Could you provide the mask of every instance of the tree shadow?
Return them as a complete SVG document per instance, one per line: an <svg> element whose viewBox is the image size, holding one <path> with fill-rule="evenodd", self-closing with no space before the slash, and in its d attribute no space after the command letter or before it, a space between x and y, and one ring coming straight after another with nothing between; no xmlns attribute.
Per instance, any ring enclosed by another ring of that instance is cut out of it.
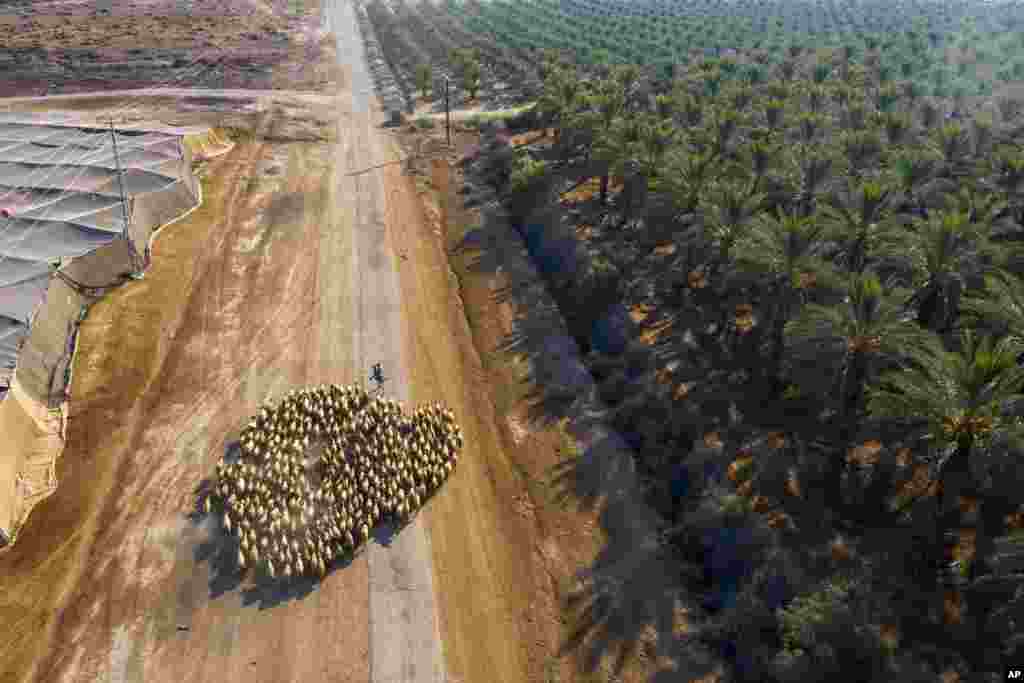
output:
<svg viewBox="0 0 1024 683"><path fill-rule="evenodd" d="M646 503L630 438L612 425L615 411L602 400L600 387L581 358L590 352L590 340L573 338L551 293L552 282L574 271L558 273L558 262L548 263L548 278L540 277L533 262L523 235L531 230L512 228L514 217L502 206L489 201L484 207L481 226L467 234L457 248L473 251L470 271L502 276L504 284L494 295L496 302L514 302L517 313L510 332L492 352L515 354L528 359L528 418L534 425L545 426L564 419L567 430L580 447L550 471L557 504L574 504L596 511L607 542L597 559L578 576L578 584L565 605L573 616L573 629L561 647L563 654L577 649L592 672L608 657L619 672L640 648L653 649L663 663L652 682L689 680L706 676L721 666L720 658L698 641L702 616L701 597L694 589L704 572L696 564L682 561L665 540L665 523ZM639 354L633 344L626 352L638 369L625 383L632 390L646 385L664 359L653 357L656 352L671 355L668 348L652 349ZM557 230L552 211L540 211L527 218L542 242L545 230ZM488 174L486 151L496 149L485 136L481 161L467 164L471 184L485 185L487 181L473 175L474 168ZM697 495L702 488L696 485L689 494ZM559 255L570 263L573 254Z"/></svg>
<svg viewBox="0 0 1024 683"><path fill-rule="evenodd" d="M579 582L567 602L575 625L562 651L579 650L591 671L607 656L619 670L641 648L664 659L652 682L690 680L720 669L740 680L778 680L771 657L780 650L775 615L811 571L801 565L807 547L825 545L833 532L814 479L805 481L811 495L782 503L782 512L818 522L799 529L770 526L758 513L735 517L735 486L726 480L727 467L740 448L757 448L774 466L759 474L758 484L781 490L787 467L799 465L802 473L824 470L826 458L834 457L837 435L821 398L838 377L821 369L832 349L817 349L814 367L786 357L786 381L822 390L780 400L779 379L765 369L773 344L770 302L761 300L751 282L739 277L720 287L687 288L687 275L708 256L693 252L679 235L687 226L661 227L659 239L670 239L677 249L656 253L657 245L636 243L629 278L664 286L661 296L676 296L671 312L654 310L644 327L662 331L641 343L631 326L592 328L574 323L566 314L591 302L572 298L573 289L564 284L590 257L544 247L564 237L564 225L542 190L524 202L542 205L538 211L483 196L482 222L457 245L473 255L469 270L502 278L494 300L516 304L512 329L490 353L513 353L528 360L528 419L540 427L562 420L578 448L550 470L556 501L596 511L607 541L598 558L579 575ZM502 177L500 147L489 132L483 136L481 158L466 163L468 182L477 190ZM766 313L750 328L740 328L732 311L743 303ZM651 487L663 487L670 510L653 511L648 503ZM784 433L787 445L767 447L761 434ZM780 558L761 566L760 556L770 547L781 548ZM638 220L670 221L664 210ZM616 333L623 343L608 343Z"/></svg>
<svg viewBox="0 0 1024 683"><path fill-rule="evenodd" d="M683 668L691 678L708 674L715 665L707 650L685 632L693 626L689 617L698 609L685 579L687 569L673 556L656 531L658 523L647 506L637 502L634 496L623 494L605 500L600 515L600 522L608 537L607 543L593 563L579 575L578 588L567 596L566 605L573 617L573 628L561 647L561 655L579 649L586 671L595 671L603 659L610 658L615 672L620 674L627 663L643 648L647 653L669 661L677 676Z"/></svg>

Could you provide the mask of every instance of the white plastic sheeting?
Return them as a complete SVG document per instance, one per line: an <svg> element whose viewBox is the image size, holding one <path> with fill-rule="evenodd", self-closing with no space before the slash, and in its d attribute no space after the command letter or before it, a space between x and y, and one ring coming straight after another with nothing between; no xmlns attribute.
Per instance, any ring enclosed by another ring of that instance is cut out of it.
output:
<svg viewBox="0 0 1024 683"><path fill-rule="evenodd" d="M76 274L82 269L73 267L75 260L104 248L127 233L141 254L149 235L159 225L125 225L121 191L128 199L129 221L142 214L152 223L191 208L197 198L181 130L118 129L114 134L122 173L121 184L117 178L114 146L110 130L60 121L34 122L23 113L0 114L0 396L10 383L11 374L35 318L45 300L55 269ZM96 272L94 282L110 280L112 274ZM110 265L107 258L95 262Z"/></svg>

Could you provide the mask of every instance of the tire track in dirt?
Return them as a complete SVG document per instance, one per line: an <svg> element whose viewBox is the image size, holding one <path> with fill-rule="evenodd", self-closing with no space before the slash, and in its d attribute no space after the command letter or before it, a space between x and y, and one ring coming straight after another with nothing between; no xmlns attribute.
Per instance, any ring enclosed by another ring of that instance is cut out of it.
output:
<svg viewBox="0 0 1024 683"><path fill-rule="evenodd" d="M209 240L213 241L219 232L223 233L214 248L204 250L204 267L201 276L194 271L188 287L190 294L186 310L198 297L202 303L204 321L208 314L207 309L210 293L204 286L212 269L214 278L220 281L221 288L217 288L218 303L221 299L223 282L223 268L228 267L231 261L230 257L224 259L222 268L215 269L216 263L213 259L213 254L219 254L229 236L237 240L241 222L234 220L236 207L247 184L242 182L264 152L266 146L255 141L248 148L248 154L244 160L233 165L232 192L228 199L227 210L220 225L211 228ZM168 627L172 630L178 624L190 620L198 602L197 593L206 587L197 582L208 580L207 572L189 572L187 581L177 586L178 600L176 605L174 623ZM191 548L196 541L194 530L185 527L186 542L179 546L175 554L175 575L188 573L189 559L182 550ZM148 539L151 528L147 526L140 549L138 567L144 567L144 557L150 546ZM269 117L263 117L256 132L259 140L259 134L266 131L269 125ZM204 329L203 344L208 346L211 342L208 336L208 330ZM194 424L201 413L198 408L189 423ZM188 601L189 607L185 610L181 609L183 598ZM209 422L208 418L201 421L205 428ZM180 329L183 321L178 322L174 329ZM137 601L134 606L137 611L138 605ZM203 289L205 296L199 294ZM142 642L149 640L143 637Z"/></svg>
<svg viewBox="0 0 1024 683"><path fill-rule="evenodd" d="M78 584L86 568L85 555L91 548L95 541L99 528L98 521L108 512L109 503L95 511L85 527L82 541L78 549L77 556L71 564L72 569L67 574L54 611L62 612L66 609L72 587ZM52 653L41 663L39 671L44 678L50 669L59 666L68 656L64 648L57 650L48 646L53 640L58 624L57 620L52 620L44 637L39 651ZM99 491L109 491L122 467L118 466L100 477ZM140 395L144 396L147 389L160 374L166 357L156 360L152 366L152 371ZM113 295L128 299L133 293L127 289ZM112 606L108 606L107 615L107 624L110 628L113 617ZM115 461L124 462L123 452L132 450L126 447ZM181 325L179 320L170 323L173 328ZM35 677L36 671L34 667L29 674L30 679ZM132 412L138 414L138 401Z"/></svg>
<svg viewBox="0 0 1024 683"><path fill-rule="evenodd" d="M281 379L308 380L309 355L316 336L306 332L316 321L316 260L315 241L301 238L320 226L319 215L300 215L299 241L268 241L275 258L236 272L229 263L245 259L209 260L211 254L244 252L244 215L232 215L228 234L214 230L216 245L204 251L205 265L198 265L191 285L206 292L209 298L190 298L182 324L194 331L177 335L181 342L162 366L160 379L150 379L136 404L136 414L146 414L152 424L139 428L128 451L145 455L123 463L115 475L125 485L102 510L111 520L91 552L108 563L140 542L146 546L144 557L115 568L140 574L167 587L156 591L103 572L106 567L90 570L80 584L66 629L92 622L88 630L78 627L74 638L61 638L63 653L44 679L103 681L111 673L133 680L241 680L252 681L319 680L326 677L309 648L346 650L366 653L358 644L359 632L347 624L338 638L337 623L359 612L359 583L366 589L365 561L327 578L316 595L262 612L237 590L207 600L209 565L191 558L192 544L209 530L181 532L169 523L190 508L194 483L210 470L225 437L244 419L267 389L251 396L252 382L279 384ZM120 627L115 633L99 628L88 617L98 593L119 604L110 613L109 624ZM231 371L196 377L196 354L226 353L215 365ZM180 547L168 557L153 551L147 529L162 530ZM332 658L331 677L351 681L360 657ZM258 158L255 150L228 181L238 203L241 173ZM218 325L200 334L204 307ZM299 208L322 207L323 201L307 194ZM179 435L206 432L193 446ZM169 450L194 451L183 464ZM307 169L299 164L287 177L308 177ZM176 632L176 625L190 617L190 631ZM134 501L146 501L144 510L124 510ZM223 312L214 306L221 291ZM113 663L107 654L116 641ZM240 306L234 296L249 295Z"/></svg>
<svg viewBox="0 0 1024 683"><path fill-rule="evenodd" d="M243 185L239 181L245 167L252 163L262 150L261 145L252 145L244 163L230 166L228 186L232 188L226 204L227 210L223 221L211 229L209 240L213 240L218 230L233 224L234 209ZM160 395L152 391L155 384L161 381L167 369L166 356L159 360L139 394L137 414L147 414L154 403ZM196 304L196 299L201 297L197 289L208 276L211 265L211 254L217 250L204 249L202 263L192 273L193 277L186 287L189 294L186 305L180 309L184 312ZM151 491L140 491L139 495L158 504L153 507L164 507L168 492L174 490L173 486L166 486L162 484ZM116 624L124 623L124 615L120 612L126 607L108 599L108 632L112 632ZM149 525L134 564L124 568L123 577L133 571L138 572L144 566L142 558L146 550ZM139 449L143 421L130 421L139 424L126 451L133 452ZM112 509L116 500L110 497L106 506L98 512L100 517L113 516L117 511ZM124 458L117 469L117 479L122 480L126 478L125 469L131 467L130 459ZM208 402L199 401L187 422L193 423ZM179 319L170 322L171 329L181 329L187 317L183 314ZM113 611L116 604L120 608L116 618ZM95 653L96 648L83 648ZM205 306L205 299L199 298L200 302ZM122 590L110 591L116 595ZM175 591L180 591L182 586L177 586ZM76 577L75 584L82 578ZM177 561L181 561L180 552ZM106 561L112 562L112 557Z"/></svg>

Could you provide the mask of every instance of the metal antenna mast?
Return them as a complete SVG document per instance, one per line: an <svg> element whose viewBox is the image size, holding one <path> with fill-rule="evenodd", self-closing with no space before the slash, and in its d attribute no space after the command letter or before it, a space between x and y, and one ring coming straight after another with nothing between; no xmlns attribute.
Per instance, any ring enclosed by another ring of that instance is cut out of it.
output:
<svg viewBox="0 0 1024 683"><path fill-rule="evenodd" d="M127 202L124 191L121 165L120 164L113 119L109 119L110 129L115 159L117 177L121 198L121 202L123 218L123 236L126 241L131 254L133 271L137 276L139 269L136 250L130 238L129 231L129 217L128 213Z"/></svg>

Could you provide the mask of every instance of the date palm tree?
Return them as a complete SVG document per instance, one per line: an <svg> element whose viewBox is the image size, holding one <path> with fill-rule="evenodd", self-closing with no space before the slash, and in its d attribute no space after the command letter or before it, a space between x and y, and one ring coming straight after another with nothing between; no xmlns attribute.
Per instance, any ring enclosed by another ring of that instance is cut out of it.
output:
<svg viewBox="0 0 1024 683"><path fill-rule="evenodd" d="M1009 465L1024 445L1024 422L1004 410L1008 401L1018 398L1024 386L1024 369L1016 361L1024 348L1019 339L1009 335L1000 338L968 329L961 331L960 349L952 353L939 348L923 358L918 368L888 374L870 391L869 410L875 415L900 418L921 430L940 456L936 466L940 488L938 526L939 538L960 523L960 512L953 503L964 500L978 501L974 559L965 574L969 582L963 593L971 599L970 610L975 631L972 641L984 645L968 655L977 670L987 670L999 653L991 647L1002 642L1006 628L999 628L1000 612L994 585L1012 579L1005 598L1011 597L1024 578L1021 574L997 575L993 570L1000 560L997 546L1006 533L1006 518L1017 506L1012 482L1000 481L999 466ZM975 473L972 460L987 452L990 460L991 483ZM1001 457L991 449L998 435L1012 449Z"/></svg>
<svg viewBox="0 0 1024 683"><path fill-rule="evenodd" d="M710 269L712 276L722 267L736 256L739 243L749 234L752 219L761 211L765 195L760 193L751 193L746 184L731 178L720 178L712 181L698 200L698 205L704 218L704 226L707 242L715 246L718 256Z"/></svg>
<svg viewBox="0 0 1024 683"><path fill-rule="evenodd" d="M1024 384L1024 369L1018 366L1016 358L1024 349L1020 340L1010 336L998 337L967 328L961 331L959 351L951 352L934 343L925 349L925 354L917 356L918 366L884 374L876 386L869 388L869 411L874 414L917 421L925 431L925 438L937 448L950 450L940 464L940 478L947 501L951 492L964 490L964 484L972 484L969 463L973 449L987 445L998 428L1016 429L1019 419L1003 416L1003 403L1019 395ZM952 481L959 475L962 481Z"/></svg>
<svg viewBox="0 0 1024 683"><path fill-rule="evenodd" d="M690 213L695 211L706 188L718 176L720 171L715 162L719 160L719 154L711 145L701 144L700 136L692 133L687 135L676 144L671 146L666 153L665 176L663 185L683 213Z"/></svg>
<svg viewBox="0 0 1024 683"><path fill-rule="evenodd" d="M653 112L640 112L633 116L628 126L630 130L624 137L628 155L636 161L642 173L649 178L659 175L663 161L669 147L680 132L669 120Z"/></svg>
<svg viewBox="0 0 1024 683"><path fill-rule="evenodd" d="M605 171L601 176L600 197L602 204L607 201L609 178L611 170L623 157L621 146L621 136L617 134L617 128L629 104L629 99L639 75L639 69L634 66L615 65L610 71L609 77L598 79L584 96L585 104L589 108L580 125L591 133L593 141L591 152L592 157L600 161Z"/></svg>
<svg viewBox="0 0 1024 683"><path fill-rule="evenodd" d="M850 273L863 273L870 258L897 238L901 228L892 218L894 212L892 191L886 184L867 178L828 194L819 211L820 219L825 221L827 226L826 238L838 241L842 245L838 260Z"/></svg>
<svg viewBox="0 0 1024 683"><path fill-rule="evenodd" d="M943 172L950 177L955 178L972 175L974 160L969 157L970 149L970 139L965 127L955 121L937 127L933 131L927 144L941 155L943 166Z"/></svg>
<svg viewBox="0 0 1024 683"><path fill-rule="evenodd" d="M935 335L916 324L907 314L906 301L910 293L902 288L892 287L885 289L874 272L854 273L849 281L846 297L840 305L832 306L810 303L803 307L799 315L784 326L787 348L795 362L814 368L815 373L830 378L830 384L827 388L840 428L838 435L841 443L848 443L862 414L862 401L865 387L879 371L894 364L911 363L931 351L939 342ZM825 500L839 501L842 463L839 459L829 462L824 476ZM838 367L824 368L823 364L837 363Z"/></svg>
<svg viewBox="0 0 1024 683"><path fill-rule="evenodd" d="M816 254L826 228L822 222L795 214L788 214L779 209L776 215L766 213L758 215L752 223L750 231L741 237L737 244L737 268L762 274L771 307L771 361L764 369L781 391L782 363L785 346L785 325L792 318L793 313L808 302L808 294L816 287L838 287L839 275L830 263Z"/></svg>
<svg viewBox="0 0 1024 683"><path fill-rule="evenodd" d="M999 192L1001 197L1008 205L1008 212L1017 222L1021 222L1024 217L1024 155L1017 146L1008 147L1003 146L993 155L990 165L991 174L994 178L992 183Z"/></svg>
<svg viewBox="0 0 1024 683"><path fill-rule="evenodd" d="M929 154L927 151L902 148L897 148L889 153L891 161L887 165L884 173L892 179L902 194L901 208L917 215L926 215L923 202L928 193L926 189L936 174L938 157L933 153Z"/></svg>
<svg viewBox="0 0 1024 683"><path fill-rule="evenodd" d="M991 262L1001 259L1000 249L990 239L991 223L972 223L970 212L955 209L934 212L926 219L913 219L913 229L902 233L899 240L903 244L914 275L915 294L910 302L917 307L919 324L940 333L947 331L958 317L959 302L965 287L965 279L971 272L981 274L992 267Z"/></svg>
<svg viewBox="0 0 1024 683"><path fill-rule="evenodd" d="M555 125L555 141L560 140L563 130L573 123L579 111L585 103L583 87L575 70L559 65L553 65L543 85L543 90L538 100L537 107L538 112L545 116Z"/></svg>

